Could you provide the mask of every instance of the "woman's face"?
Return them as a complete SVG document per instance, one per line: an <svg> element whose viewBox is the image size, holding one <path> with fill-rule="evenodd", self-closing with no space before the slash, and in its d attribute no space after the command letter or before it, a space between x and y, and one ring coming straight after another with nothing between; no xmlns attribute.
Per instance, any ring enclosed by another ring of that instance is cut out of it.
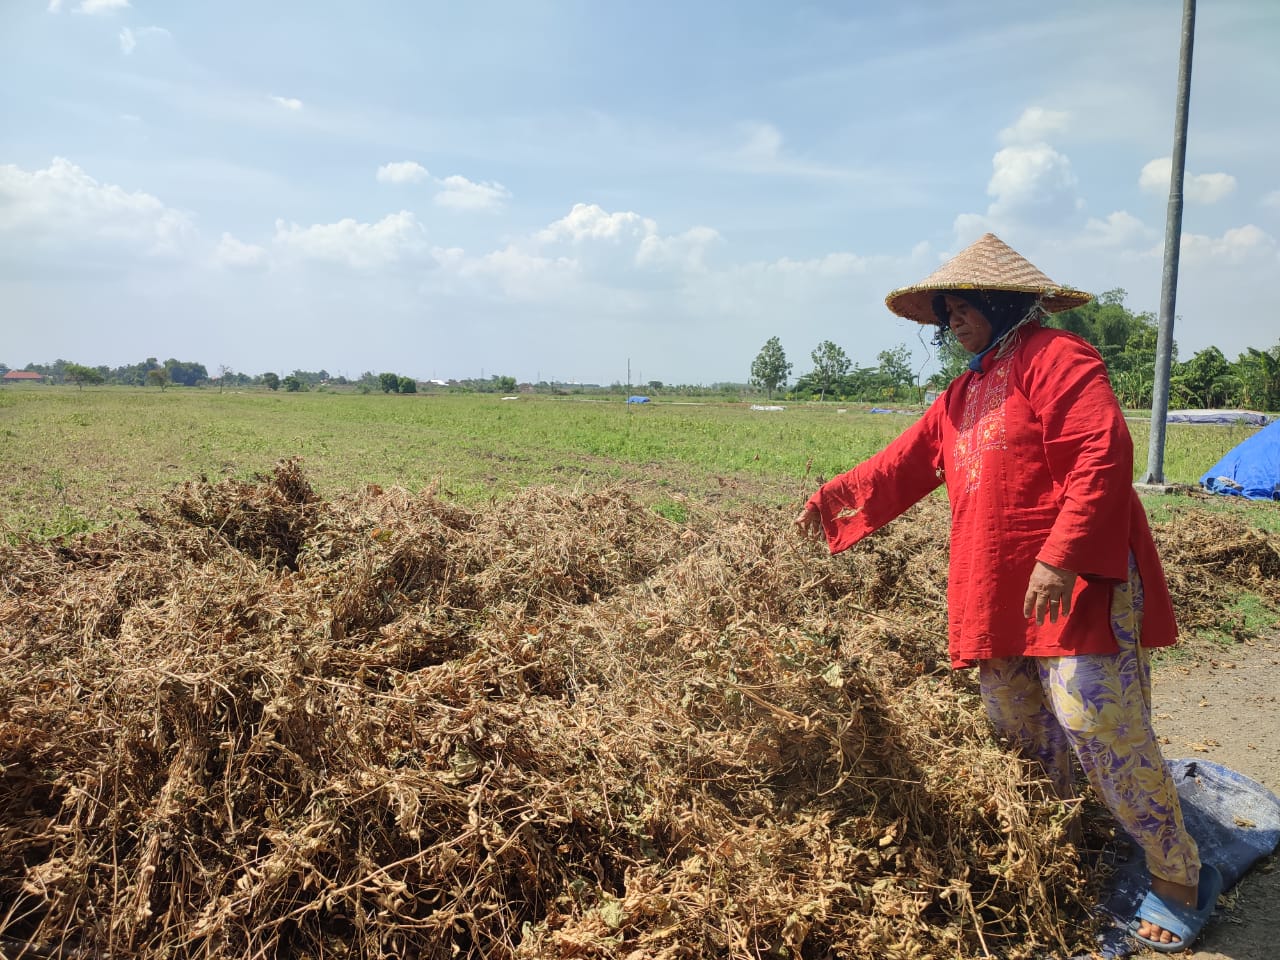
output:
<svg viewBox="0 0 1280 960"><path fill-rule="evenodd" d="M989 345L992 334L991 324L983 313L964 299L950 295L945 295L944 300L948 311L949 327L962 347L972 354L977 354Z"/></svg>

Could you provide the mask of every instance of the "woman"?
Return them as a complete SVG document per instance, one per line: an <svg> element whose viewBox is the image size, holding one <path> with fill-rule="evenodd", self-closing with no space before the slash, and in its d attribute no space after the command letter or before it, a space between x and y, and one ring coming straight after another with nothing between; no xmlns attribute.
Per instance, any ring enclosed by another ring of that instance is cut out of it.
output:
<svg viewBox="0 0 1280 960"><path fill-rule="evenodd" d="M1072 794L1072 755L1077 757L1095 791L1146 854L1152 888L1139 908L1134 933L1141 942L1163 953L1186 949L1203 927L1221 890L1221 877L1213 865L1201 865L1195 843L1184 828L1178 797L1150 725L1149 669L1144 648L1171 645L1177 637L1170 596L1142 505L1132 486L1132 444L1100 356L1087 342L1068 332L1041 326L1043 315L1088 303L1091 295L1060 287L992 234L986 235L918 284L892 292L885 301L896 314L949 331L971 356L968 368L920 419L878 455L820 487L795 522L803 536L825 536L832 553L842 551L891 520L945 481L952 511L948 597L950 655L954 668L977 666L985 705L996 730L1041 764L1061 797Z"/></svg>

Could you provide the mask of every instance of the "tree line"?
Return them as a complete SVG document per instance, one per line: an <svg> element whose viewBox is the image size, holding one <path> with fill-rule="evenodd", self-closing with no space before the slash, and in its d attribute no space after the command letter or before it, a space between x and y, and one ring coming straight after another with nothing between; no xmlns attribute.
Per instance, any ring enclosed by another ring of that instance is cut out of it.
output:
<svg viewBox="0 0 1280 960"><path fill-rule="evenodd" d="M217 386L220 391L226 388L260 387L273 391L302 392L326 386L344 387L353 386L359 391L407 394L417 392L417 381L410 377L392 373L375 374L368 370L355 380L332 375L326 370L310 371L298 369L284 376L271 372L251 375L235 371L227 365L220 366L216 376L211 376L204 364L171 358L161 363L153 356L138 363L112 367L107 365L89 366L60 358L49 364L30 363L22 370L41 374L48 382L76 385L112 385L156 387L163 390L172 385L190 387ZM10 367L0 362L0 376L9 371Z"/></svg>
<svg viewBox="0 0 1280 960"><path fill-rule="evenodd" d="M864 401L922 400L926 388L942 389L966 368L969 356L948 333L939 347L940 370L922 384L912 368L910 350L904 345L879 353L876 366L857 367L841 347L825 339L809 354L813 367L788 387L792 368L778 337L768 339L752 364L750 383L771 398L778 391L793 399ZM1152 402L1158 322L1151 312L1135 313L1125 305L1126 291L1119 288L1105 292L1084 306L1049 317L1048 324L1078 334L1097 348L1106 364L1113 388L1122 406L1135 409L1149 408ZM1280 344L1265 349L1249 347L1232 362L1214 345L1181 362L1174 344L1168 403L1174 408L1241 408L1280 411Z"/></svg>
<svg viewBox="0 0 1280 960"><path fill-rule="evenodd" d="M869 401L892 400L919 400L922 390L917 387L917 374L911 364L911 353L905 344L878 353L876 365L864 367L854 364L845 351L829 339L823 341L811 352L812 370L800 376L791 387L787 386L793 366L787 359L779 338L771 337L752 363L750 383L771 397L782 389L790 399L827 399Z"/></svg>
<svg viewBox="0 0 1280 960"><path fill-rule="evenodd" d="M770 337L752 363L748 384L674 385L651 379L644 385L651 394L737 397L751 390L763 390L771 398L778 392L792 399L806 399L873 402L922 402L926 388L941 389L965 369L969 356L947 334L939 348L940 370L923 383L905 344L877 353L875 365L856 365L842 347L824 339L810 354L811 368L791 382L793 367L778 337ZM417 393L421 382L402 374L365 372L353 380L324 371L295 370L283 377L273 371L251 376L221 365L213 378L202 363L150 357L136 364L87 366L61 359L49 364L28 364L23 370L42 374L49 382L79 385L108 384L155 387L216 385L218 389L254 387L295 392L333 387L352 388L363 393ZM1150 312L1135 313L1125 305L1126 291L1114 288L1081 307L1050 317L1049 324L1077 333L1100 350L1121 405L1131 409L1148 409L1152 401L1157 333L1157 318ZM1264 349L1249 347L1232 362L1216 347L1205 348L1186 361L1179 361L1175 344L1168 401L1171 407L1203 408L1228 407L1280 411L1280 344ZM455 392L512 393L519 389L550 393L616 393L632 386L547 383L520 385L513 376L494 376L427 385ZM10 369L0 362L0 376Z"/></svg>
<svg viewBox="0 0 1280 960"><path fill-rule="evenodd" d="M541 380L536 383L520 383L515 376L496 374L485 377L423 381L398 373L366 371L353 380L321 369L316 371L298 369L284 376L272 371L254 375L237 372L224 364L211 376L203 364L169 359L162 364L152 357L142 362L113 368L105 365L92 367L61 359L48 364L30 363L22 370L41 374L48 383L77 385L116 385L166 388L171 385L225 388L264 388L271 391L300 392L337 388L362 393L412 394L425 388L435 392L508 394L520 392L554 395L601 395L629 394L640 388L648 393L671 396L718 396L728 399L739 399L751 389L747 383L671 384L649 379L642 385L622 384L620 380L608 385L589 383ZM12 369L0 362L0 376Z"/></svg>

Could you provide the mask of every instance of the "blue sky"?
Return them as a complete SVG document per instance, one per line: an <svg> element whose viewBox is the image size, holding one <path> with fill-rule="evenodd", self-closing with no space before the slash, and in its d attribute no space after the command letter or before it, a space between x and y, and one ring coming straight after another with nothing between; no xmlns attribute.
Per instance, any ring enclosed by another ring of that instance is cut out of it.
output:
<svg viewBox="0 0 1280 960"><path fill-rule="evenodd" d="M1158 310L1182 4L1171 0L799 3L729 2L255 2L183 3L140 0L4 0L0 5L0 360L12 366L63 359L116 366L156 355L247 372L394 370L420 379L483 376L618 382L680 383L742 382L765 339L778 335L798 376L821 340L834 340L860 365L905 342L925 373L933 369L926 335L882 305L889 290L914 282L989 229L1059 282L1097 292L1123 286L1134 310ZM1198 7L1176 339L1183 359L1213 343L1229 356L1280 341L1274 284L1280 257L1280 2L1205 0Z"/></svg>

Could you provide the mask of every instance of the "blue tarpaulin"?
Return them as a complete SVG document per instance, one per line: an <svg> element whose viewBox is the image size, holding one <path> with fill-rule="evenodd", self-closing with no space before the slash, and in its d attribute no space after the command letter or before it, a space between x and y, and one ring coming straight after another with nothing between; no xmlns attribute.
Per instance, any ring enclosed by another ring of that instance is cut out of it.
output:
<svg viewBox="0 0 1280 960"><path fill-rule="evenodd" d="M1265 426L1271 421L1267 415L1254 411L1213 409L1201 409L1197 410L1171 410L1167 412L1166 419L1168 423L1216 424L1220 425L1243 424L1258 426Z"/></svg>
<svg viewBox="0 0 1280 960"><path fill-rule="evenodd" d="M650 398L646 396L633 395L629 397L626 402L629 403L646 403L650 402Z"/></svg>
<svg viewBox="0 0 1280 960"><path fill-rule="evenodd" d="M1169 762L1179 795L1186 827L1197 842L1202 861L1214 864L1222 874L1225 893L1259 860L1273 853L1280 842L1280 801L1266 787L1226 767L1212 762L1184 759ZM1135 846L1133 858L1116 865L1100 910L1116 923L1099 938L1098 953L1107 958L1129 957L1140 948L1125 932L1150 884L1141 850Z"/></svg>
<svg viewBox="0 0 1280 960"><path fill-rule="evenodd" d="M1250 499L1280 499L1280 419L1238 444L1200 478L1201 486L1212 492L1240 496Z"/></svg>

